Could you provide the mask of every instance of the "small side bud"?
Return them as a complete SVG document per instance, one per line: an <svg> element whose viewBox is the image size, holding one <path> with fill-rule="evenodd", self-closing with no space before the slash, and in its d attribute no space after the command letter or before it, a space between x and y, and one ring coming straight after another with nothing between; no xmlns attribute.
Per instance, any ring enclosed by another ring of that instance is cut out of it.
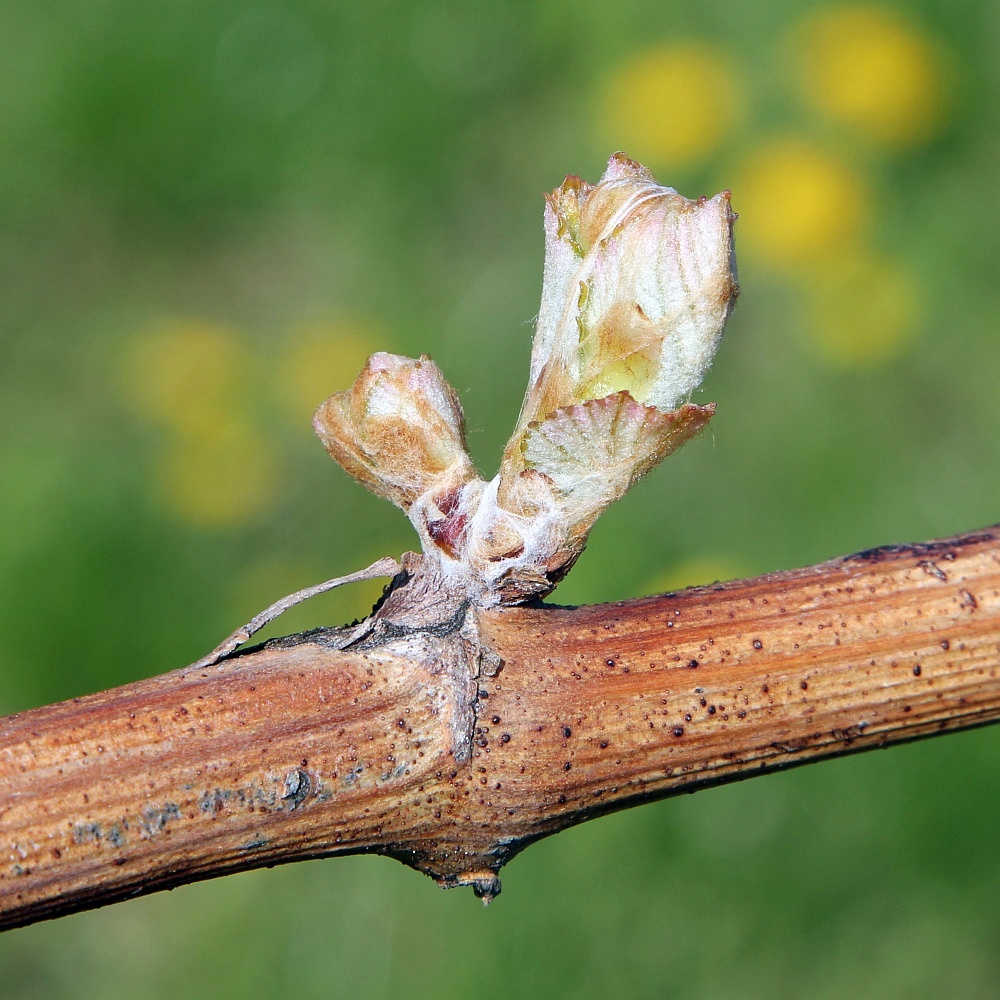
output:
<svg viewBox="0 0 1000 1000"><path fill-rule="evenodd" d="M373 354L351 388L330 397L316 411L312 424L328 452L347 472L373 492L408 512L414 503L426 493L449 492L478 477L465 448L463 412L458 398L437 366L426 355L417 360L381 352Z"/></svg>

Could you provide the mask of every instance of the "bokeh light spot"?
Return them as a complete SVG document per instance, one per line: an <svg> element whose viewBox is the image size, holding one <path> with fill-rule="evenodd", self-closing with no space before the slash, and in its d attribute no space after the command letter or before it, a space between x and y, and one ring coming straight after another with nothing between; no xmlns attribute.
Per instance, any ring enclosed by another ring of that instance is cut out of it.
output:
<svg viewBox="0 0 1000 1000"><path fill-rule="evenodd" d="M782 139L765 146L747 160L733 185L734 202L739 212L738 235L740 251L777 266L794 267L821 259L859 236L868 201L866 188L858 174L834 156L797 139Z"/></svg>
<svg viewBox="0 0 1000 1000"><path fill-rule="evenodd" d="M252 7L242 11L224 33L218 45L216 68L217 84L223 95L235 105L256 116L273 119L285 118L308 104L319 90L324 72L324 50L318 41L316 29L292 11L276 7Z"/></svg>
<svg viewBox="0 0 1000 1000"><path fill-rule="evenodd" d="M517 73L525 49L518 42L516 21L508 8L499 4L479 5L460 0L415 6L410 45L413 61L426 78L441 87L459 93L479 93L487 91Z"/></svg>
<svg viewBox="0 0 1000 1000"><path fill-rule="evenodd" d="M125 353L123 372L125 393L140 416L167 431L156 459L155 488L174 514L193 525L208 528L239 526L255 519L272 507L278 496L277 451L253 420L258 369L256 356L234 330L198 321L184 321L161 325L136 338Z"/></svg>
<svg viewBox="0 0 1000 1000"><path fill-rule="evenodd" d="M895 357L910 344L917 329L921 310L916 282L910 273L895 261L861 251L828 261L807 284L806 304L809 338L827 360L844 367L872 367Z"/></svg>
<svg viewBox="0 0 1000 1000"><path fill-rule="evenodd" d="M293 419L307 421L320 404L334 392L349 388L373 352L385 349L386 345L375 333L361 326L328 324L308 326L290 335L291 345L286 354L279 362L273 388L280 402Z"/></svg>
<svg viewBox="0 0 1000 1000"><path fill-rule="evenodd" d="M799 81L809 104L817 111L854 128L874 140L894 147L915 144L931 136L942 123L946 97L943 54L937 41L905 21L895 12L872 4L820 9L792 34Z"/></svg>
<svg viewBox="0 0 1000 1000"><path fill-rule="evenodd" d="M237 527L254 520L269 510L276 499L279 479L277 454L273 445L261 436L249 422L238 418L231 418L225 421L214 421L196 435L181 435L174 439L159 457L157 476L159 491L172 511L185 521L203 528Z"/></svg>
<svg viewBox="0 0 1000 1000"><path fill-rule="evenodd" d="M214 424L227 417L254 372L254 358L237 334L223 327L196 321L182 321L157 327L135 339L126 350L123 374L126 395L139 414L148 420L174 430L191 434L210 433Z"/></svg>
<svg viewBox="0 0 1000 1000"><path fill-rule="evenodd" d="M603 146L618 148L654 167L675 167L693 163L710 153L717 147L735 119L741 101L737 70L724 50L705 43L692 41L643 52L621 65L605 84L598 103L599 130Z"/></svg>

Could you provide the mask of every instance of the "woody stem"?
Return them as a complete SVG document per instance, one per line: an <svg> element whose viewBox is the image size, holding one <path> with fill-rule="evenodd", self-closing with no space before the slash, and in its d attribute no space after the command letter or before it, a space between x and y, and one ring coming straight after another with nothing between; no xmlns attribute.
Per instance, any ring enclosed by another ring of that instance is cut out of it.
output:
<svg viewBox="0 0 1000 1000"><path fill-rule="evenodd" d="M434 673L388 649L347 654L311 641L290 640L199 669L191 668L0 720L0 926L11 927L234 871L319 856L364 852L392 855L448 884L471 883L490 896L498 867L530 842L586 819L663 796L842 754L1000 719L1000 526L946 540L867 552L800 570L616 604L577 608L521 607L481 613L480 632L504 663L497 677L482 679L473 755L464 765L454 759L449 706L435 686Z"/></svg>

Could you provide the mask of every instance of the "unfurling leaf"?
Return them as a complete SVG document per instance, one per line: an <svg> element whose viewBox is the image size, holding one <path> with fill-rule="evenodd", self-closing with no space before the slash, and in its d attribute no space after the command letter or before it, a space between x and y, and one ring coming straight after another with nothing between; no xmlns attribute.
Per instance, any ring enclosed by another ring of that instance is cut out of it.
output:
<svg viewBox="0 0 1000 1000"><path fill-rule="evenodd" d="M699 384L708 370L738 291L733 248L733 222L728 192L692 201L656 183L647 169L617 153L596 186L571 176L547 198L545 217L546 253L542 300L533 347L528 391L511 446L530 422L540 420L558 408L626 390L639 402L666 412L675 409Z"/></svg>

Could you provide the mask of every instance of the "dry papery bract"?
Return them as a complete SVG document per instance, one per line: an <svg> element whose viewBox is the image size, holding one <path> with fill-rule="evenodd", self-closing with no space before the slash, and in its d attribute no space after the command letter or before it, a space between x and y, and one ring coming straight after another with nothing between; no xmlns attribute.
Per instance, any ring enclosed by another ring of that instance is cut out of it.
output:
<svg viewBox="0 0 1000 1000"><path fill-rule="evenodd" d="M708 370L738 293L729 192L692 201L656 183L647 169L618 152L596 185L571 175L546 198L544 280L525 400L496 477L482 480L467 453L461 404L436 364L425 356L415 360L384 353L373 354L351 388L330 397L317 409L313 425L329 453L351 476L407 513L420 538L422 554L406 553L399 564L383 560L364 571L300 592L303 597L360 577L395 574L385 597L370 618L353 628L331 631L339 648L369 649L389 642L450 678L449 687L461 703L456 713L456 757L468 756L480 677L499 666L480 640L475 609L523 603L550 593L576 561L598 516L656 464L707 425L716 407L687 401ZM254 631L250 623L201 663L226 654ZM292 594L256 618L269 620L300 596Z"/></svg>

